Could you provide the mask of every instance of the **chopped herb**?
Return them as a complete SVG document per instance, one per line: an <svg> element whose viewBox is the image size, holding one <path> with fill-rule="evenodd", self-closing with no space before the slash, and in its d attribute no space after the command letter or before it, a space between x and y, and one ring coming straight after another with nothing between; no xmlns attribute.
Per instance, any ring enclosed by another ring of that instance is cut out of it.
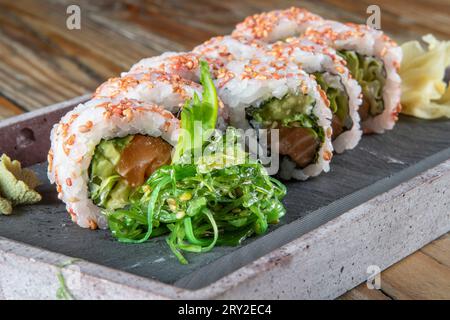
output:
<svg viewBox="0 0 450 320"><path fill-rule="evenodd" d="M67 286L64 276L62 273L62 269L78 261L80 259L72 259L58 266L57 278L59 282L59 286L56 293L56 296L58 300L75 300L74 296L72 294Z"/></svg>

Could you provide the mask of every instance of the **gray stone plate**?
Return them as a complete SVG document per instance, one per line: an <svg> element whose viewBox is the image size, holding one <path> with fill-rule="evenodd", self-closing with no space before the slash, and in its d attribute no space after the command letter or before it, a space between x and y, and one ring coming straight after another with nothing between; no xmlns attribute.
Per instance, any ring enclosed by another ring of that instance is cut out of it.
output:
<svg viewBox="0 0 450 320"><path fill-rule="evenodd" d="M69 256L81 258L91 262L188 289L197 289L208 285L220 278L314 229L326 222L430 168L450 158L450 121L425 121L402 116L395 129L382 135L365 136L355 149L334 157L331 172L305 182L286 182L288 194L284 202L287 208L287 214L280 224L272 227L267 235L251 238L239 247L217 247L211 252L203 254L185 254L191 264L186 266L179 264L176 258L172 255L163 238L157 239L141 245L127 245L115 241L107 231L93 231L82 229L71 223L63 205L57 198L54 186L49 185L46 175L46 163L42 162L31 166L38 173L44 183L39 189L44 198L41 204L16 208L13 216L0 216L0 236ZM0 125L0 153L6 151L31 165L34 158L41 162L45 157L47 144L30 154L23 150L18 153L17 146L5 145L6 131L11 133L7 139L19 145L24 141L31 146L38 136L42 139L49 139L36 133L32 134L23 128L29 128L32 133L37 130L34 124L26 126L16 123L15 127L10 125ZM45 123L40 129L47 133L56 116L52 116L36 123ZM19 139L11 139L13 133L26 136ZM27 118L23 123L31 122Z"/></svg>

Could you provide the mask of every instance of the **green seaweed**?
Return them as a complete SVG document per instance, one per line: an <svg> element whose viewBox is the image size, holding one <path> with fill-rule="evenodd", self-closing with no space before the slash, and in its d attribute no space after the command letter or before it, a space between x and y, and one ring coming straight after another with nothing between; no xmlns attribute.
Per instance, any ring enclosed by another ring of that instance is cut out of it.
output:
<svg viewBox="0 0 450 320"><path fill-rule="evenodd" d="M218 103L217 96L206 62L201 61L201 79L204 89L202 101L196 96L185 104L181 116L182 127L184 131L180 136L171 165L161 167L153 173L147 181L131 198L131 204L126 208L109 212L107 216L110 230L119 241L127 243L141 243L158 236L168 234L166 241L170 249L182 264L188 263L182 252L204 253L211 250L217 245L237 245L253 234L264 234L268 229L269 224L277 223L286 212L281 200L286 193L286 188L278 181L268 176L264 168L259 162L251 161L239 143L239 133L230 127L226 135L213 135L212 130L216 127ZM199 157L196 153L199 149L203 151Z"/></svg>

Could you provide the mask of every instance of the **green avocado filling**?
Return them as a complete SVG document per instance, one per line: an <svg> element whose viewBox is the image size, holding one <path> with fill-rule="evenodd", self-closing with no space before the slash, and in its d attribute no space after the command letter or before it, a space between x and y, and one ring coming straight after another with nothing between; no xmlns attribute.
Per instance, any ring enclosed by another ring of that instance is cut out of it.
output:
<svg viewBox="0 0 450 320"><path fill-rule="evenodd" d="M287 94L282 99L273 98L265 102L258 108L251 107L247 109L247 114L256 122L265 128L274 128L278 126L287 127L301 127L309 129L309 133L321 142L324 142L324 135L323 128L318 125L318 119L311 111L314 104L314 98L307 95L296 95Z"/></svg>
<svg viewBox="0 0 450 320"><path fill-rule="evenodd" d="M368 111L369 115L376 116L382 113L384 109L384 104L382 95L386 77L383 62L374 57L361 55L353 51L347 51L343 50L338 52L346 61L349 69L353 77L361 86L364 99L369 108Z"/></svg>
<svg viewBox="0 0 450 320"><path fill-rule="evenodd" d="M353 125L353 121L350 115L349 108L349 100L348 96L344 90L335 87L331 84L325 80L324 73L317 72L313 74L316 78L316 81L319 85L325 92L330 103L330 108L334 115L338 117L343 126L344 130L350 130Z"/></svg>
<svg viewBox="0 0 450 320"><path fill-rule="evenodd" d="M134 136L130 135L122 138L116 138L108 140L103 140L96 146L89 170L89 181L88 186L90 197L95 204L101 207L109 210L113 210L125 207L128 204L130 195L133 190L129 185L126 180L117 173L116 168L120 160L122 152L129 143L133 140Z"/></svg>

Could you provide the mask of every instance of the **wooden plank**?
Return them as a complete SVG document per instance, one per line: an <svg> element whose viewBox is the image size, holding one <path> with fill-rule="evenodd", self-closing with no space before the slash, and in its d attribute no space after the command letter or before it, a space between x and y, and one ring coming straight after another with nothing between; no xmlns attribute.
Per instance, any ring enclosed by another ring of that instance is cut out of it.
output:
<svg viewBox="0 0 450 320"><path fill-rule="evenodd" d="M297 5L302 6L325 17L363 23L367 17L366 9L369 4L378 4L381 8L382 28L400 42L413 39L430 32L443 39L450 38L450 2L446 0L431 0L426 2L418 0L365 0L357 2L350 0L300 1L239 0L225 1L124 1L101 0L97 1L77 0L45 0L41 1L25 0L18 1L0 0L0 105L0 119L12 116L58 102L92 91L105 79L119 74L141 58L156 55L169 50L188 50L212 36L229 33L237 22L250 14ZM415 287L410 283L405 283L404 288L396 282L390 282L390 274L401 271L423 273L418 277L422 282L420 296L432 297L435 284L434 266L444 275L443 269L435 265L450 266L450 240L448 235L425 247L402 263L394 266L382 275L384 284L397 294L393 298L401 298L415 295L402 290ZM82 31L70 31L65 27L66 7L77 3L82 9ZM347 294L349 298L384 298L380 291L367 291L364 284ZM433 267L428 271L423 266L415 265L416 261ZM430 284L425 281L426 272L430 272ZM440 282L450 281L449 277L443 277Z"/></svg>
<svg viewBox="0 0 450 320"><path fill-rule="evenodd" d="M423 253L429 256L437 261L442 264L450 268L450 233L434 241L420 250Z"/></svg>
<svg viewBox="0 0 450 320"><path fill-rule="evenodd" d="M447 234L432 242L412 255L409 259L395 265L383 272L381 276L384 288L388 288L388 293L393 287L397 287L395 282L391 284L389 281L393 277L390 274L392 269L398 269L399 274L418 267L414 264L418 261L422 261L424 257L415 257L424 254L444 265L450 268L450 233ZM339 298L341 300L365 300L369 299L374 300L381 300L392 299L381 290L369 290L364 282ZM422 288L430 288L429 292L422 291L422 294L427 297L431 297L433 295L434 287L422 286ZM429 270L417 271L418 272L423 272L423 277L426 278L431 277L434 270L433 268ZM401 294L395 295L404 298L411 295L408 291L403 292L402 289L395 289L401 291ZM450 278L444 276L441 280L443 283L450 282Z"/></svg>
<svg viewBox="0 0 450 320"><path fill-rule="evenodd" d="M439 263L450 268L450 232L424 247L406 259L383 272L381 276L382 277L383 289L397 299L408 299L412 298L417 299L434 299L448 299L450 296L450 277L445 268L439 267ZM362 284L345 295L340 298L344 299L348 298L363 299L367 298L372 299L379 299L383 296L373 294L371 295L364 295L368 290L361 291L365 284ZM397 274L401 274L405 277L397 277ZM438 269L439 275L433 274ZM399 286L399 281L404 284ZM412 279L407 276L412 275Z"/></svg>
<svg viewBox="0 0 450 320"><path fill-rule="evenodd" d="M425 254L419 251L396 264L382 273L381 280L382 289L386 294L394 299L450 299L450 268L440 263L436 260Z"/></svg>
<svg viewBox="0 0 450 320"><path fill-rule="evenodd" d="M382 291L374 289L368 289L368 288L365 282L345 294L338 298L340 300L391 300L391 298L384 294Z"/></svg>
<svg viewBox="0 0 450 320"><path fill-rule="evenodd" d="M6 98L1 95L1 92L0 94L0 120L9 117L14 116L20 114L24 112L21 108Z"/></svg>
<svg viewBox="0 0 450 320"><path fill-rule="evenodd" d="M93 91L101 82L127 69L141 58L156 55L166 51L188 50L212 36L229 33L237 22L241 21L245 16L259 12L296 5L305 7L326 17L363 23L367 17L366 9L369 4L379 4L382 10L382 27L400 41L415 38L430 31L443 38L448 38L450 34L448 28L450 17L446 13L450 10L448 1L434 0L425 4L418 0L389 1L385 0L367 0L356 2L349 0L330 0L305 2L257 0L207 1L144 1L136 2L124 1L51 0L40 1L26 0L16 1L0 0L0 92L6 99L13 101L23 109L31 110ZM82 12L82 30L67 30L66 25L66 8L72 4L80 5ZM2 118L15 113L2 111Z"/></svg>

